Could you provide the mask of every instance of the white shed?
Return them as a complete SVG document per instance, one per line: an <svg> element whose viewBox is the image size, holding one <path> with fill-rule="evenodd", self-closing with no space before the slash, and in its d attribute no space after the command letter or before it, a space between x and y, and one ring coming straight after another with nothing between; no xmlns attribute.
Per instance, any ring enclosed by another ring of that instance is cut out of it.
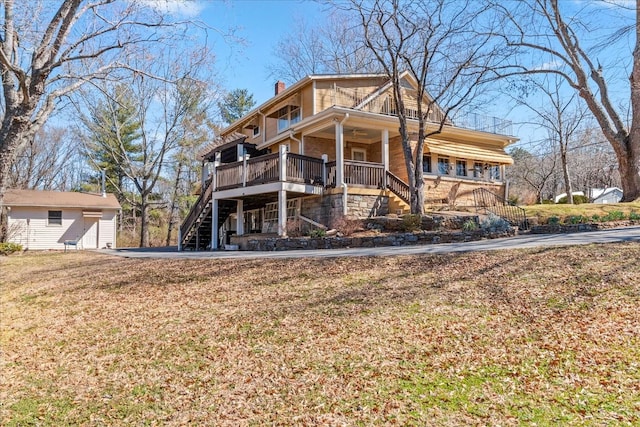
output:
<svg viewBox="0 0 640 427"><path fill-rule="evenodd" d="M616 187L608 187L610 188L600 189L595 188L590 190L590 198L592 199L592 203L606 204L609 203L619 203L623 196L623 192L620 188Z"/></svg>
<svg viewBox="0 0 640 427"><path fill-rule="evenodd" d="M78 249L95 249L109 247L116 248L117 215L121 207L113 193L104 195L87 193L28 190L7 190L4 197L4 204L7 208L8 241L20 244L26 249L36 250L55 249L65 249L65 243L72 244Z"/></svg>

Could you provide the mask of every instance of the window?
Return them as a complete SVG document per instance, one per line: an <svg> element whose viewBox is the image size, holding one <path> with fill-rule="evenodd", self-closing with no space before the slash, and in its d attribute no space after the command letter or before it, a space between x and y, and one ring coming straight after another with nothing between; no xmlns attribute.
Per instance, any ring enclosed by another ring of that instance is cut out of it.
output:
<svg viewBox="0 0 640 427"><path fill-rule="evenodd" d="M299 122L301 118L300 106L287 106L280 109L277 114L278 122L278 133L288 128L292 125Z"/></svg>
<svg viewBox="0 0 640 427"><path fill-rule="evenodd" d="M255 126L253 129L253 137L259 136L260 134L260 128L259 126Z"/></svg>
<svg viewBox="0 0 640 427"><path fill-rule="evenodd" d="M438 174L443 175L447 175L449 172L449 159L447 158L439 157L438 160Z"/></svg>
<svg viewBox="0 0 640 427"><path fill-rule="evenodd" d="M473 177L476 178L482 178L483 176L483 164L479 162L474 162Z"/></svg>
<svg viewBox="0 0 640 427"><path fill-rule="evenodd" d="M429 155L424 155L423 158L423 173L432 173L431 156Z"/></svg>
<svg viewBox="0 0 640 427"><path fill-rule="evenodd" d="M466 176L467 174L467 167L466 160L457 160L456 163L456 175L459 176Z"/></svg>
<svg viewBox="0 0 640 427"><path fill-rule="evenodd" d="M489 170L490 174L490 179L495 180L499 180L501 179L500 166L498 165L491 165Z"/></svg>
<svg viewBox="0 0 640 427"><path fill-rule="evenodd" d="M62 225L62 211L48 211L48 225Z"/></svg>
<svg viewBox="0 0 640 427"><path fill-rule="evenodd" d="M352 148L351 152L352 156L352 160L359 161L366 161L366 149Z"/></svg>

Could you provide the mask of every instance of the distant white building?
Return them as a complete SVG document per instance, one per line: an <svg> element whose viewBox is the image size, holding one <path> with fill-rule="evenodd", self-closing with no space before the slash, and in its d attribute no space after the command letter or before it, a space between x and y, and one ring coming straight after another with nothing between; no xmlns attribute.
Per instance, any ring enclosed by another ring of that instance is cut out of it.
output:
<svg viewBox="0 0 640 427"><path fill-rule="evenodd" d="M7 190L4 197L4 204L7 208L8 228L8 241L22 245L24 249L38 250L53 249L65 249L65 242L77 249L95 249L109 247L116 248L117 215L121 207L113 193L104 195L74 192L65 192L26 190Z"/></svg>
<svg viewBox="0 0 640 427"><path fill-rule="evenodd" d="M619 203L623 196L623 192L620 188L616 187L611 187L603 189L590 189L590 199L592 203L606 204L607 203Z"/></svg>
<svg viewBox="0 0 640 427"><path fill-rule="evenodd" d="M557 203L563 198L567 196L567 193L565 192L555 196L554 202ZM580 191L575 191L571 193L574 196L584 196L584 192Z"/></svg>

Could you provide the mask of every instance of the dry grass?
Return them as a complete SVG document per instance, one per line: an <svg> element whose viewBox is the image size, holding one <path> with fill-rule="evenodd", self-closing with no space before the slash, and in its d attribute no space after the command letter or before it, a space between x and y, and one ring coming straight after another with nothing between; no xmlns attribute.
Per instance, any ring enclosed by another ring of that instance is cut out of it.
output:
<svg viewBox="0 0 640 427"><path fill-rule="evenodd" d="M526 211L528 217L537 217L541 223L546 223L549 218L554 216L563 219L570 216L576 216L580 215L591 218L595 215L602 217L606 216L612 212L618 211L623 213L628 219L629 213L634 212L640 215L640 201L628 203L604 204L580 204L576 205L560 204L541 204L526 206L522 206Z"/></svg>
<svg viewBox="0 0 640 427"><path fill-rule="evenodd" d="M179 260L131 260L87 253L31 254L0 259L1 316L0 421L4 425L381 425L556 425L638 425L640 416L640 244L615 244L572 248L385 258L247 261Z"/></svg>

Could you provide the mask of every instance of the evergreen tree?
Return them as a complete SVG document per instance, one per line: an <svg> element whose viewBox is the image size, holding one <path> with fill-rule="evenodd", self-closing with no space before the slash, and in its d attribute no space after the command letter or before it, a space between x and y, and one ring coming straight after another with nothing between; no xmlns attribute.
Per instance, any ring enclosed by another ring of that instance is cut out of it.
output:
<svg viewBox="0 0 640 427"><path fill-rule="evenodd" d="M255 104L252 94L249 94L247 89L235 89L224 96L222 100L218 104L220 111L220 115L225 123L230 124L234 122L242 117L251 110Z"/></svg>

